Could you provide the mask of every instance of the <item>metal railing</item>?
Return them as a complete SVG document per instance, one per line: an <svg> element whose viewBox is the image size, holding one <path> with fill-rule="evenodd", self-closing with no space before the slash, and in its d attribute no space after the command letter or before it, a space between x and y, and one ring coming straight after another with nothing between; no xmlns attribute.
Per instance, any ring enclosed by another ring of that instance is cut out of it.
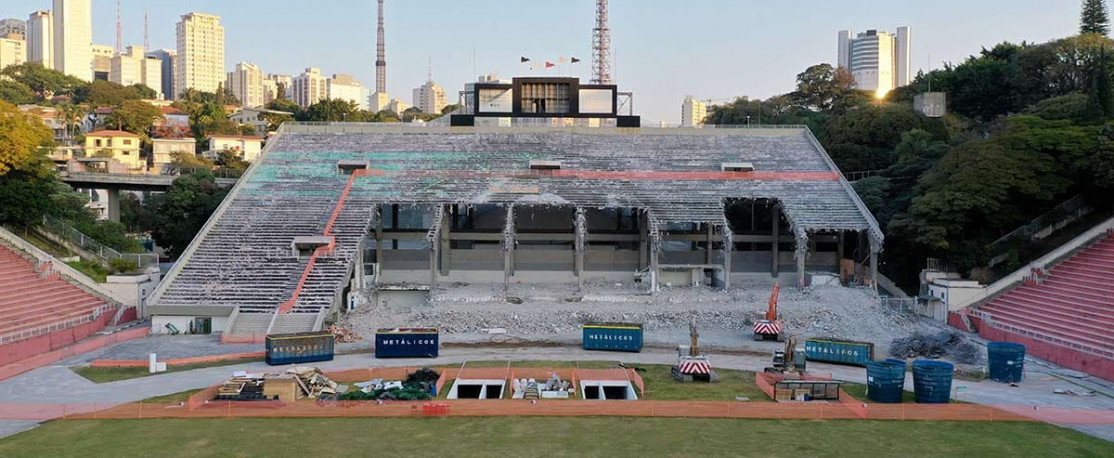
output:
<svg viewBox="0 0 1114 458"><path fill-rule="evenodd" d="M1012 240L1019 239L1031 240L1039 233L1050 228L1054 230L1056 225L1071 220L1077 219L1088 212L1087 200L1083 194L1074 197L1062 203L1023 226L988 244L992 250L998 250L1000 246Z"/></svg>
<svg viewBox="0 0 1114 458"><path fill-rule="evenodd" d="M139 268L158 266L159 256L154 253L121 253L114 249L105 245L86 235L64 222L46 215L43 219L43 229L97 256L106 262L115 259L122 259L134 261Z"/></svg>
<svg viewBox="0 0 1114 458"><path fill-rule="evenodd" d="M0 336L0 345L19 341L56 331L70 328L95 321L103 314L114 310L116 306L108 304L97 307L88 315L71 318L66 320L6 334Z"/></svg>
<svg viewBox="0 0 1114 458"><path fill-rule="evenodd" d="M917 314L916 305L916 298L879 297L881 305L891 310L906 314Z"/></svg>

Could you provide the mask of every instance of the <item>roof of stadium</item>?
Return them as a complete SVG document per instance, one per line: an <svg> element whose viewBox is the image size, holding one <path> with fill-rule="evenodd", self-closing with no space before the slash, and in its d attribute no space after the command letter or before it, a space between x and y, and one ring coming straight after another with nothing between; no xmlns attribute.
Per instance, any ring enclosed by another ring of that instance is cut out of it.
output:
<svg viewBox="0 0 1114 458"><path fill-rule="evenodd" d="M724 207L726 199L773 199L779 201L792 230L799 237L810 232L834 230L866 231L879 246L883 237L876 222L808 129L803 127L718 129L641 128L635 129L512 127L424 127L395 124L291 124L283 125L148 301L154 306L220 306L267 310L296 296L293 311L312 312L331 303L347 278L354 251L372 224L377 206L384 203L427 205L452 204L493 204L511 206L560 205L588 208L634 207L646 210L653 229L667 233L670 223L707 223L726 226ZM336 247L310 267L290 254L294 237L334 235ZM560 161L559 170L531 170L530 161ZM721 171L722 163L753 163L751 172ZM346 176L337 169L342 164L366 164L366 169Z"/></svg>

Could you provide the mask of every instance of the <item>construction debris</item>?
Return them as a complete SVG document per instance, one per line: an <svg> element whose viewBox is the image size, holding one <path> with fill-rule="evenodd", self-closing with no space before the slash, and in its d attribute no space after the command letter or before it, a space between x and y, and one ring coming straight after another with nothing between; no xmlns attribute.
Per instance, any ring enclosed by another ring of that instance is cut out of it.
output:
<svg viewBox="0 0 1114 458"><path fill-rule="evenodd" d="M292 401L300 399L333 399L338 393L342 393L348 388L339 386L327 377L316 367L299 366L288 369L280 374L251 374L241 371L234 373L232 377L223 382L218 390L216 399L223 400L249 401L254 400L273 400Z"/></svg>
<svg viewBox="0 0 1114 458"><path fill-rule="evenodd" d="M1077 396L1083 396L1090 397L1096 395L1096 391L1091 390L1085 391L1080 391L1060 389L1055 389L1052 391L1056 394L1063 394Z"/></svg>
<svg viewBox="0 0 1114 458"><path fill-rule="evenodd" d="M981 359L981 353L977 347L958 333L950 332L942 332L934 335L926 334L915 334L909 337L894 339L890 347L890 354L895 357L904 359L925 357L930 358L947 358L955 362L963 364L978 364Z"/></svg>
<svg viewBox="0 0 1114 458"><path fill-rule="evenodd" d="M405 381L387 381L379 378L353 384L359 389L341 394L338 398L342 400L398 400L407 401L432 399L436 394L436 383L440 378L440 374L427 367L410 374Z"/></svg>
<svg viewBox="0 0 1114 458"><path fill-rule="evenodd" d="M333 335L336 343L353 343L362 340L361 336L354 332L348 324L339 323L330 326L328 329Z"/></svg>

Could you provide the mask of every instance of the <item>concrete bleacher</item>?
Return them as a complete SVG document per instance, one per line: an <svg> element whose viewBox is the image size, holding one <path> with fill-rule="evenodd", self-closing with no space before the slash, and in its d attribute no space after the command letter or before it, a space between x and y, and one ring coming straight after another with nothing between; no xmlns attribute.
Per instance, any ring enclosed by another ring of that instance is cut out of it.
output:
<svg viewBox="0 0 1114 458"><path fill-rule="evenodd" d="M93 317L112 312L113 307L104 300L77 287L55 274L40 271L33 262L15 251L0 245L0 344L13 343L92 321Z"/></svg>
<svg viewBox="0 0 1114 458"><path fill-rule="evenodd" d="M1103 238L1052 267L1047 274L1030 278L1024 283L978 308L977 316L989 319L989 326L980 326L980 333L989 338L1023 339L1031 341L1030 354L1106 378L1114 377L1114 276L1114 233L1108 232Z"/></svg>

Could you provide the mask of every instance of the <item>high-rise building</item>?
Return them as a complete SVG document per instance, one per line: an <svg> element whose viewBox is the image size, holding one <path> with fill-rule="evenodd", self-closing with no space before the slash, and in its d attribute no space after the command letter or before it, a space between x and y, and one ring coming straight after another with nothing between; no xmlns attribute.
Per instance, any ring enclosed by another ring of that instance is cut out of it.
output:
<svg viewBox="0 0 1114 458"><path fill-rule="evenodd" d="M219 16L197 13L190 13L182 16L176 27L178 63L174 80L174 87L179 93L189 88L205 92L216 92L226 79L225 68L225 33Z"/></svg>
<svg viewBox="0 0 1114 458"><path fill-rule="evenodd" d="M162 91L162 63L157 57L150 57L145 53L146 49L140 46L129 46L125 52L112 57L111 62L110 81L126 86L142 84L158 92L158 98L162 99L164 95Z"/></svg>
<svg viewBox="0 0 1114 458"><path fill-rule="evenodd" d="M255 108L263 106L266 102L264 94L264 74L256 64L245 62L241 62L235 65L233 72L228 72L225 85L240 101L242 107L249 108Z"/></svg>
<svg viewBox="0 0 1114 458"><path fill-rule="evenodd" d="M162 79L162 86L159 90L163 93L164 98L168 100L176 100L179 94L174 85L174 80L176 72L176 58L177 54L175 50L167 49L160 49L147 52L147 57L157 59L160 63Z"/></svg>
<svg viewBox="0 0 1114 458"><path fill-rule="evenodd" d="M315 103L328 97L328 85L327 78L322 75L319 68L311 67L293 79L293 101L303 108L307 108Z"/></svg>
<svg viewBox="0 0 1114 458"><path fill-rule="evenodd" d="M0 38L0 70L10 65L18 65L26 62L26 41L19 39Z"/></svg>
<svg viewBox="0 0 1114 458"><path fill-rule="evenodd" d="M682 115L681 126L697 126L703 124L707 114L707 106L705 102L696 99L690 95L685 97L682 107Z"/></svg>
<svg viewBox="0 0 1114 458"><path fill-rule="evenodd" d="M265 79L275 82L276 92L274 97L278 99L278 87L281 86L284 88L284 99L293 100L293 79L290 75L270 74Z"/></svg>
<svg viewBox="0 0 1114 458"><path fill-rule="evenodd" d="M111 79L111 61L115 54L114 46L93 44L90 48L92 59L92 64L93 78L96 80L103 80L107 81Z"/></svg>
<svg viewBox="0 0 1114 458"><path fill-rule="evenodd" d="M6 19L0 19L0 38L4 38L22 40L26 40L27 26L26 21L12 18L8 18Z"/></svg>
<svg viewBox="0 0 1114 458"><path fill-rule="evenodd" d="M442 109L447 105L445 93L444 89L430 79L420 87L413 90L413 102L414 106L419 108L423 113L429 113L440 114Z"/></svg>
<svg viewBox="0 0 1114 458"><path fill-rule="evenodd" d="M53 0L53 49L54 69L85 81L92 81L94 77L93 67L92 18L91 0Z"/></svg>
<svg viewBox="0 0 1114 458"><path fill-rule="evenodd" d="M367 110L369 107L369 101L364 91L365 87L360 82L356 81L352 75L342 74L334 74L327 82L328 89L327 96L330 99L339 99L354 102L360 110Z"/></svg>
<svg viewBox="0 0 1114 458"><path fill-rule="evenodd" d="M893 89L908 85L911 80L910 50L911 46L911 29L907 27L899 27L896 34L891 34L885 31L868 30L853 37L853 32L849 30L840 31L838 35L838 66L847 69L854 78L859 89L874 91L880 98Z"/></svg>
<svg viewBox="0 0 1114 458"><path fill-rule="evenodd" d="M278 84L274 80L268 79L262 79L262 88L264 105L265 105L278 98Z"/></svg>
<svg viewBox="0 0 1114 458"><path fill-rule="evenodd" d="M38 63L49 69L54 68L53 51L53 15L51 10L37 11L30 14L27 24L27 61L33 63Z"/></svg>

